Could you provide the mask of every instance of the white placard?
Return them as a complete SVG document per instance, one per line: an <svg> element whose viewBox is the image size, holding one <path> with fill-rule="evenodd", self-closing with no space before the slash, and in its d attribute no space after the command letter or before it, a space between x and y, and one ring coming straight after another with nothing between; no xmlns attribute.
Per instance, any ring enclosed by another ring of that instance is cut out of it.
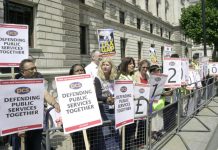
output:
<svg viewBox="0 0 218 150"><path fill-rule="evenodd" d="M201 57L199 62L200 72L199 71L200 75L201 80L202 79L208 75L208 70L209 58L205 57Z"/></svg>
<svg viewBox="0 0 218 150"><path fill-rule="evenodd" d="M164 86L166 82L168 76L163 74L155 74L151 75L149 79L150 89L150 99L157 100L161 99L160 98L161 93L162 94Z"/></svg>
<svg viewBox="0 0 218 150"><path fill-rule="evenodd" d="M182 78L181 76L182 82L183 86L184 85L188 83L189 79L189 59L185 58L182 58L181 61L181 74Z"/></svg>
<svg viewBox="0 0 218 150"><path fill-rule="evenodd" d="M143 118L147 116L148 107L149 101L150 89L150 85L148 84L140 84L136 83L134 86L134 94L135 110L135 118Z"/></svg>
<svg viewBox="0 0 218 150"><path fill-rule="evenodd" d="M19 66L19 64L23 59L27 59L29 54L28 35L28 25L4 24L0 24L0 67L14 67Z"/></svg>
<svg viewBox="0 0 218 150"><path fill-rule="evenodd" d="M195 77L194 79L195 70L191 69L189 69L189 77L188 84L186 88L189 90L191 90L195 88Z"/></svg>
<svg viewBox="0 0 218 150"><path fill-rule="evenodd" d="M78 131L92 127L97 126L102 124L102 121L97 100L94 86L93 81L90 74L86 74L82 75L64 76L56 77L55 79L57 87L57 91L59 96L59 100L61 109L61 113L63 124L64 133L66 134Z"/></svg>
<svg viewBox="0 0 218 150"><path fill-rule="evenodd" d="M134 107L133 90L133 82L128 80L118 80L114 82L116 83L115 84L114 89L115 89L114 93L115 97L115 124L116 128L120 128L123 126L130 124L134 122Z"/></svg>
<svg viewBox="0 0 218 150"><path fill-rule="evenodd" d="M164 58L168 58L171 57L172 51L172 47L168 45L165 45L164 48Z"/></svg>
<svg viewBox="0 0 218 150"><path fill-rule="evenodd" d="M194 78L194 80L198 88L201 88L202 87L200 74L199 71L195 70L194 70L193 74Z"/></svg>
<svg viewBox="0 0 218 150"><path fill-rule="evenodd" d="M209 70L209 74L214 76L218 75L218 62L209 62L208 68Z"/></svg>
<svg viewBox="0 0 218 150"><path fill-rule="evenodd" d="M0 121L1 119L0 128L0 136L8 135L22 131L24 131L43 128L43 122L44 100L44 83L43 79L24 79L20 80L1 80L0 83L0 92L1 90L0 97L1 101L0 102Z"/></svg>
<svg viewBox="0 0 218 150"><path fill-rule="evenodd" d="M163 73L168 75L168 77L167 81L165 85L165 87L170 88L174 88L181 87L181 59L179 58L164 58L163 69Z"/></svg>

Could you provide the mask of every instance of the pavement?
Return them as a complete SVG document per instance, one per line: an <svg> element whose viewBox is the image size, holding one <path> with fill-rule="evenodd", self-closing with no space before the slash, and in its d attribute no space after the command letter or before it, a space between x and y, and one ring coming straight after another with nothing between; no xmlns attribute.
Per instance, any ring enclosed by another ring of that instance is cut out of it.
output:
<svg viewBox="0 0 218 150"><path fill-rule="evenodd" d="M208 127L210 131L204 126L195 118L192 118L181 130L178 134L179 135L174 135L171 140L166 143L162 148L159 149L164 150L218 150L218 97L215 97L214 101L210 102L207 108L203 108L198 114L196 117L201 121ZM183 142L180 137L185 141ZM188 146L186 148L185 144L186 145Z"/></svg>

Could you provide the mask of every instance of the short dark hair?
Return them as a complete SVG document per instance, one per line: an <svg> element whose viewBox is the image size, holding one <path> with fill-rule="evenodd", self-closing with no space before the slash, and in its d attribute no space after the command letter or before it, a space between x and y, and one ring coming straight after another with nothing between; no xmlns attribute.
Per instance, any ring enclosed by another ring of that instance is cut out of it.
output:
<svg viewBox="0 0 218 150"><path fill-rule="evenodd" d="M171 58L179 58L179 55L177 54L173 54L172 53Z"/></svg>
<svg viewBox="0 0 218 150"><path fill-rule="evenodd" d="M24 59L20 62L19 67L19 71L22 72L24 71L24 64L28 62L34 63L35 62L31 59Z"/></svg>
<svg viewBox="0 0 218 150"><path fill-rule="evenodd" d="M128 64L132 61L135 67L135 62L134 58L130 57L126 57L124 58L123 58L121 63L119 67L121 75L122 74L127 75L128 71Z"/></svg>
<svg viewBox="0 0 218 150"><path fill-rule="evenodd" d="M157 65L153 65L151 66L150 67L149 72L151 73L157 71L157 70L161 70L159 66Z"/></svg>
<svg viewBox="0 0 218 150"><path fill-rule="evenodd" d="M85 69L83 65L79 64L74 64L71 68L69 72L69 75L74 75L75 67L77 66L81 66L84 70L85 73Z"/></svg>
<svg viewBox="0 0 218 150"><path fill-rule="evenodd" d="M195 53L193 56L193 58L194 60L199 58L199 53Z"/></svg>

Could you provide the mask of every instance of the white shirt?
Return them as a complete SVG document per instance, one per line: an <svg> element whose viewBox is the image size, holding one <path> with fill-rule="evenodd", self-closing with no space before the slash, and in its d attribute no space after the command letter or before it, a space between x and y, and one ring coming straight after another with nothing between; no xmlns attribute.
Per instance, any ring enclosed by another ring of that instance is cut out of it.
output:
<svg viewBox="0 0 218 150"><path fill-rule="evenodd" d="M91 74L92 78L95 79L93 78L97 77L98 66L93 62L90 63L90 64L85 67L86 74Z"/></svg>

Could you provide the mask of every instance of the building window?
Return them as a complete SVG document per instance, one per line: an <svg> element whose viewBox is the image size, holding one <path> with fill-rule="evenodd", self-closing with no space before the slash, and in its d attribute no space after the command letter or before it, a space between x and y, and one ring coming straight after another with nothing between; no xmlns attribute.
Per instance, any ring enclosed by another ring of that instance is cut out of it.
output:
<svg viewBox="0 0 218 150"><path fill-rule="evenodd" d="M20 24L25 24L29 26L29 47L33 47L33 15L33 7L28 6L12 2L6 1L5 10L4 9L5 14L4 17L4 21L5 23Z"/></svg>
<svg viewBox="0 0 218 150"><path fill-rule="evenodd" d="M80 54L84 54L84 55L88 53L87 51L88 39L88 27L86 26L80 26Z"/></svg>
<svg viewBox="0 0 218 150"><path fill-rule="evenodd" d="M169 41L171 38L171 32L169 32L168 35Z"/></svg>
<svg viewBox="0 0 218 150"><path fill-rule="evenodd" d="M119 11L119 15L120 21L121 24L125 24L125 13L123 11Z"/></svg>
<svg viewBox="0 0 218 150"><path fill-rule="evenodd" d="M146 11L149 11L149 0L145 0L145 5Z"/></svg>
<svg viewBox="0 0 218 150"><path fill-rule="evenodd" d="M160 28L160 35L162 38L163 34L163 28Z"/></svg>
<svg viewBox="0 0 218 150"><path fill-rule="evenodd" d="M137 29L140 29L141 27L141 21L138 17L137 19Z"/></svg>
<svg viewBox="0 0 218 150"><path fill-rule="evenodd" d="M168 0L165 0L165 16L166 20L168 20L168 16L169 4Z"/></svg>
<svg viewBox="0 0 218 150"><path fill-rule="evenodd" d="M150 33L154 34L153 33L153 25L154 24L150 23Z"/></svg>
<svg viewBox="0 0 218 150"><path fill-rule="evenodd" d="M124 58L125 56L126 42L127 41L123 38L121 38L120 41L120 48L121 54L121 58Z"/></svg>
<svg viewBox="0 0 218 150"><path fill-rule="evenodd" d="M82 3L85 3L85 0L78 0Z"/></svg>
<svg viewBox="0 0 218 150"><path fill-rule="evenodd" d="M156 9L157 13L156 11L158 17L159 15L159 2L156 2Z"/></svg>
<svg viewBox="0 0 218 150"><path fill-rule="evenodd" d="M138 60L141 60L141 54L142 46L142 42L138 42Z"/></svg>

